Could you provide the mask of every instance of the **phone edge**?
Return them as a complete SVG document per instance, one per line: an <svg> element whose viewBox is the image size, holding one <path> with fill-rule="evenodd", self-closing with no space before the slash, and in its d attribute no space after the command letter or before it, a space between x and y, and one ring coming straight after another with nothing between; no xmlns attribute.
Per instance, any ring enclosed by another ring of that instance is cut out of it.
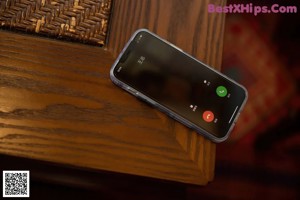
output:
<svg viewBox="0 0 300 200"><path fill-rule="evenodd" d="M171 43L145 28L142 28L135 31L127 42L110 69L110 78L112 82L134 96L139 98L143 100L148 103L175 120L183 124L191 129L196 131L198 134L202 135L215 143L219 143L224 141L228 138L234 127L236 123L238 117L242 111L248 99L248 92L245 87L234 80L223 74L217 70L211 67L199 60L198 60L175 45ZM142 31L146 32L150 34L169 45L181 52L185 55L199 63L203 65L207 68L218 74L229 81L237 85L242 88L245 94L245 97L232 123L224 137L219 138L211 134L207 131L186 119L169 109L145 95L119 80L115 77L113 72L117 64L125 51L138 33L142 32Z"/></svg>

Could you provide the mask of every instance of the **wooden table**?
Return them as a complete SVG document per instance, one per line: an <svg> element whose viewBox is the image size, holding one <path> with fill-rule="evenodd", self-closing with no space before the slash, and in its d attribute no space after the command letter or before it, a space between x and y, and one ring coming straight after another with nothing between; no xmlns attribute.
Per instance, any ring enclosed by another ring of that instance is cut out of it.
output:
<svg viewBox="0 0 300 200"><path fill-rule="evenodd" d="M141 0L134 3L130 0L115 0L108 43L104 48L55 40L5 31L0 31L0 153L20 157L94 170L102 170L149 177L180 182L204 185L213 179L215 156L215 144L209 141L115 86L109 79L109 70L116 56L120 51L132 33L137 29L142 27L147 28L167 39L192 55L214 67L219 67L221 62L222 40L224 25L224 15L216 13L207 13L207 4L216 1L208 0L203 1L193 0L188 2L178 1ZM218 4L226 3L221 0Z"/></svg>

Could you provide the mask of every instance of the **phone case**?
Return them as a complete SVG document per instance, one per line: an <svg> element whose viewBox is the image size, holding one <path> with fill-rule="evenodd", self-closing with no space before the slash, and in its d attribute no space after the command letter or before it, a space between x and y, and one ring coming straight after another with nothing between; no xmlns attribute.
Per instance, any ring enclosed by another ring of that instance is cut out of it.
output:
<svg viewBox="0 0 300 200"><path fill-rule="evenodd" d="M139 29L133 34L121 52L112 66L110 72L110 77L114 84L115 84L136 97L148 103L161 111L166 114L170 117L178 121L188 127L194 130L198 133L204 136L214 142L218 143L223 141L227 139L234 126L236 121L246 102L248 94L246 88L222 74L218 71L212 68L198 60L193 57L171 43L163 39L162 38L146 29ZM193 59L201 64L227 79L244 89L246 97L237 114L233 120L234 122L231 126L229 130L223 138L219 138L211 134L205 130L186 119L157 102L138 91L119 80L115 77L113 72L123 54L130 44L134 39L139 32L146 32L148 33L176 49L192 59Z"/></svg>

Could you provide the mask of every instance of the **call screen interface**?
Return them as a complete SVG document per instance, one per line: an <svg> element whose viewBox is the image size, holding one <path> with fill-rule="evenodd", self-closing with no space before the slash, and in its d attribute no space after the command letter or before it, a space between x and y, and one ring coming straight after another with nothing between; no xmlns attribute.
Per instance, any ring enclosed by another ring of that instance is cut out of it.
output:
<svg viewBox="0 0 300 200"><path fill-rule="evenodd" d="M116 78L158 103L191 122L194 125L203 129L218 138L224 137L228 132L246 97L246 93L243 88L199 62L149 33L142 31L137 34L123 54L115 68L113 73Z"/></svg>

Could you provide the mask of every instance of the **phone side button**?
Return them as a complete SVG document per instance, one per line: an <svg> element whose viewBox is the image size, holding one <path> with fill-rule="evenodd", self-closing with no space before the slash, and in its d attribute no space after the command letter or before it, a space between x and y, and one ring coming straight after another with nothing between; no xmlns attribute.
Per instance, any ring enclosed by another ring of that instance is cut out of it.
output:
<svg viewBox="0 0 300 200"><path fill-rule="evenodd" d="M127 87L127 91L132 94L132 95L137 96L137 92L133 89L129 87Z"/></svg>
<svg viewBox="0 0 300 200"><path fill-rule="evenodd" d="M143 97L143 100L152 105L156 105L157 104L153 101L149 99L144 99Z"/></svg>

